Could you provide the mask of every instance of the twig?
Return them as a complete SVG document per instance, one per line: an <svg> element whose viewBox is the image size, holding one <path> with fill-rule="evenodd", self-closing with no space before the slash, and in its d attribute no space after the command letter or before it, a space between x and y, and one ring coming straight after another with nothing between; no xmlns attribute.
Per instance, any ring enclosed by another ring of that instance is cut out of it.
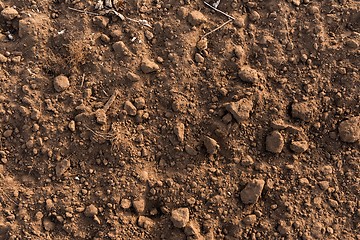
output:
<svg viewBox="0 0 360 240"><path fill-rule="evenodd" d="M91 15L99 16L100 14L92 12L86 11L87 10L82 10L70 7L68 7L69 9L77 12Z"/></svg>
<svg viewBox="0 0 360 240"><path fill-rule="evenodd" d="M107 111L111 106L115 100L118 94L118 93L115 89L115 91L106 103L103 108L103 109L106 113Z"/></svg>
<svg viewBox="0 0 360 240"><path fill-rule="evenodd" d="M204 0L204 4L211 8L212 9L224 15L233 20L235 20L235 18L224 12L218 9L205 1Z"/></svg>
<svg viewBox="0 0 360 240"><path fill-rule="evenodd" d="M225 22L219 26L207 33L203 35L200 39L202 39L214 32L220 29L232 21L233 21L233 19L229 19L229 20Z"/></svg>

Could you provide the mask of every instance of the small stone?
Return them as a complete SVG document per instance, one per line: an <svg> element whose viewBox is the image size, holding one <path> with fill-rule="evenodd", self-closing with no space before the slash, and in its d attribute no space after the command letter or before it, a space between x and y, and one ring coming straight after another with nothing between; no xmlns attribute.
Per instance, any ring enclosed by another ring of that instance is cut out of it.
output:
<svg viewBox="0 0 360 240"><path fill-rule="evenodd" d="M133 82L137 82L141 80L140 76L130 71L126 74L126 78L131 81Z"/></svg>
<svg viewBox="0 0 360 240"><path fill-rule="evenodd" d="M357 117L352 117L340 123L339 127L338 127L340 139L344 142L353 143L359 140L360 140L360 116L355 116Z"/></svg>
<svg viewBox="0 0 360 240"><path fill-rule="evenodd" d="M182 228L186 226L189 221L190 214L188 208L180 208L173 210L171 213L171 220L175 227L178 228Z"/></svg>
<svg viewBox="0 0 360 240"><path fill-rule="evenodd" d="M61 75L57 76L54 80L54 87L57 92L62 92L69 88L70 87L70 83L68 78L67 77L63 75Z"/></svg>
<svg viewBox="0 0 360 240"><path fill-rule="evenodd" d="M131 206L131 201L128 199L122 199L120 203L120 206L124 209L129 209Z"/></svg>
<svg viewBox="0 0 360 240"><path fill-rule="evenodd" d="M110 19L104 16L95 16L93 19L93 23L99 27L104 28L106 28L109 23L110 20L108 20Z"/></svg>
<svg viewBox="0 0 360 240"><path fill-rule="evenodd" d="M280 234L281 236L285 236L289 235L291 231L291 227L284 222L285 221L280 221L279 226L278 224L277 230Z"/></svg>
<svg viewBox="0 0 360 240"><path fill-rule="evenodd" d="M329 199L328 201L330 206L333 208L338 208L339 206L339 205L338 201L337 201L333 199Z"/></svg>
<svg viewBox="0 0 360 240"><path fill-rule="evenodd" d="M143 97L139 97L137 98L136 98L134 102L136 104L134 104L137 109L145 109L146 105L146 102L144 98Z"/></svg>
<svg viewBox="0 0 360 240"><path fill-rule="evenodd" d="M240 65L244 64L244 63L246 59L246 54L243 48L239 45L237 45L234 49L234 53L237 58L239 59L238 61Z"/></svg>
<svg viewBox="0 0 360 240"><path fill-rule="evenodd" d="M250 20L254 22L256 22L260 20L261 18L260 14L256 11L252 11L249 17Z"/></svg>
<svg viewBox="0 0 360 240"><path fill-rule="evenodd" d="M185 152L192 156L196 156L198 153L194 148L189 145L186 145L185 148Z"/></svg>
<svg viewBox="0 0 360 240"><path fill-rule="evenodd" d="M273 121L272 120L271 124L270 124L273 129L277 130L281 130L285 129L290 125L288 124L281 119L278 119Z"/></svg>
<svg viewBox="0 0 360 240"><path fill-rule="evenodd" d="M203 51L207 49L208 47L208 42L207 38L203 38L199 40L196 44L196 46L199 51Z"/></svg>
<svg viewBox="0 0 360 240"><path fill-rule="evenodd" d="M350 39L346 41L345 44L346 46L354 50L358 48L359 47L359 43L355 40L354 39Z"/></svg>
<svg viewBox="0 0 360 240"><path fill-rule="evenodd" d="M178 139L178 141L182 143L184 141L185 135L185 125L183 123L179 122L180 123L176 123L174 127L174 132Z"/></svg>
<svg viewBox="0 0 360 240"><path fill-rule="evenodd" d="M195 58L194 58L196 63L202 63L206 60L205 59L201 54L197 53L195 53Z"/></svg>
<svg viewBox="0 0 360 240"><path fill-rule="evenodd" d="M261 179L254 179L246 185L246 187L240 192L240 196L243 203L246 204L252 204L256 203L261 195L263 189L265 184L265 181Z"/></svg>
<svg viewBox="0 0 360 240"><path fill-rule="evenodd" d="M325 191L326 190L328 189L330 185L328 181L320 181L318 184L321 189Z"/></svg>
<svg viewBox="0 0 360 240"><path fill-rule="evenodd" d="M68 125L68 127L71 132L75 132L76 128L76 125L74 120L71 120Z"/></svg>
<svg viewBox="0 0 360 240"><path fill-rule="evenodd" d="M225 105L226 110L230 112L236 120L239 124L240 123L250 118L250 112L252 111L253 107L253 103L251 100L244 98L236 102L232 102Z"/></svg>
<svg viewBox="0 0 360 240"><path fill-rule="evenodd" d="M300 178L299 181L300 186L301 185L308 186L309 184L309 180L306 178Z"/></svg>
<svg viewBox="0 0 360 240"><path fill-rule="evenodd" d="M194 11L190 12L187 18L188 22L193 26L197 26L203 23L207 20L203 13L199 12L201 11Z"/></svg>
<svg viewBox="0 0 360 240"><path fill-rule="evenodd" d="M143 73L147 74L155 72L159 70L160 69L159 65L155 63L155 62L148 59L143 59L141 65L141 69L143 72Z"/></svg>
<svg viewBox="0 0 360 240"><path fill-rule="evenodd" d="M92 204L88 206L87 206L84 212L84 215L87 217L93 217L98 214L98 208L96 207Z"/></svg>
<svg viewBox="0 0 360 240"><path fill-rule="evenodd" d="M37 109L33 109L31 112L30 118L33 120L37 120L36 121L40 119L41 115L41 112Z"/></svg>
<svg viewBox="0 0 360 240"><path fill-rule="evenodd" d="M284 139L280 132L275 130L276 131L271 132L266 138L266 150L273 153L281 153L282 150L284 146Z"/></svg>
<svg viewBox="0 0 360 240"><path fill-rule="evenodd" d="M5 20L10 21L18 17L19 15L18 11L16 9L9 7L6 8L1 11L1 15Z"/></svg>
<svg viewBox="0 0 360 240"><path fill-rule="evenodd" d="M48 217L47 217L43 219L43 226L46 231L51 231L55 229L55 223L51 221Z"/></svg>
<svg viewBox="0 0 360 240"><path fill-rule="evenodd" d="M217 141L212 138L211 138L207 136L205 136L204 140L204 144L206 148L208 154L213 155L211 154L215 154L218 150L220 146L218 145Z"/></svg>
<svg viewBox="0 0 360 240"><path fill-rule="evenodd" d="M124 104L124 109L128 115L132 116L136 116L137 110L137 108L131 103L133 102L127 101Z"/></svg>
<svg viewBox="0 0 360 240"><path fill-rule="evenodd" d="M239 69L238 74L239 77L243 82L255 84L256 83L261 79L262 75L260 72L248 66L244 66Z"/></svg>
<svg viewBox="0 0 360 240"><path fill-rule="evenodd" d="M296 6L300 6L301 2L300 0L292 0L292 3Z"/></svg>
<svg viewBox="0 0 360 240"><path fill-rule="evenodd" d="M245 167L248 167L254 164L254 162L253 158L249 155L245 155L241 160L241 165Z"/></svg>
<svg viewBox="0 0 360 240"><path fill-rule="evenodd" d="M107 116L105 110L103 109L98 109L97 111L96 109L95 116L97 123L102 125L106 124L107 120Z"/></svg>
<svg viewBox="0 0 360 240"><path fill-rule="evenodd" d="M234 22L234 26L239 27L237 28L241 28L245 27L245 16L243 16L245 15L241 16L235 19Z"/></svg>
<svg viewBox="0 0 360 240"><path fill-rule="evenodd" d="M0 54L0 63L6 63L8 61L7 57L2 54Z"/></svg>
<svg viewBox="0 0 360 240"><path fill-rule="evenodd" d="M46 199L45 203L45 207L47 211L50 211L54 209L55 207L54 203L53 203L52 199Z"/></svg>
<svg viewBox="0 0 360 240"><path fill-rule="evenodd" d="M55 168L56 175L57 177L61 177L70 167L71 164L70 161L71 160L65 159L57 163L56 167Z"/></svg>
<svg viewBox="0 0 360 240"><path fill-rule="evenodd" d="M242 221L245 225L250 226L256 223L257 219L257 216L254 214L249 214L251 215L247 215Z"/></svg>
<svg viewBox="0 0 360 240"><path fill-rule="evenodd" d="M109 43L111 39L110 38L110 37L105 34L101 34L100 38L102 42L107 43Z"/></svg>
<svg viewBox="0 0 360 240"><path fill-rule="evenodd" d="M155 224L153 220L150 218L143 216L139 216L138 221L137 221L139 226L143 228L148 230L152 228Z"/></svg>
<svg viewBox="0 0 360 240"><path fill-rule="evenodd" d="M5 130L3 134L4 137L6 138L10 137L13 133L13 130L9 129L7 130Z"/></svg>
<svg viewBox="0 0 360 240"><path fill-rule="evenodd" d="M317 110L318 108L315 102L316 101L305 101L307 102L296 103L292 104L292 111L291 109L292 117L294 118L298 118L306 122L309 122L313 120L317 114Z"/></svg>
<svg viewBox="0 0 360 240"><path fill-rule="evenodd" d="M114 51L117 56L130 56L131 54L131 52L125 44L124 42L120 41L116 42L112 45L112 47Z"/></svg>
<svg viewBox="0 0 360 240"><path fill-rule="evenodd" d="M184 233L188 236L200 236L200 228L199 224L195 221L191 220L193 221L191 221L186 225L184 229Z"/></svg>
<svg viewBox="0 0 360 240"><path fill-rule="evenodd" d="M133 206L135 210L138 214L140 214L144 213L146 204L145 203L145 199L141 198L138 200L134 200L132 203Z"/></svg>
<svg viewBox="0 0 360 240"><path fill-rule="evenodd" d="M305 152L308 148L309 146L307 141L303 140L301 141L292 141L290 145L290 149L296 153L301 153Z"/></svg>

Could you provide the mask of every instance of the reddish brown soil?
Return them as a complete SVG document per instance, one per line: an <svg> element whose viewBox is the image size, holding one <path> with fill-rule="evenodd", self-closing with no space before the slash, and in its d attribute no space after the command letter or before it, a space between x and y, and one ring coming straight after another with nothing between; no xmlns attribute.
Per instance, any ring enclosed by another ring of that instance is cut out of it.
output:
<svg viewBox="0 0 360 240"><path fill-rule="evenodd" d="M111 12L95 9L96 1L75 0L33 1L0 0L0 211L0 239L7 239L323 239L360 239L360 153L359 149L360 133L360 2L356 0L302 0L274 1L222 0L218 8L234 17L233 21L202 38L206 34L227 21L227 17L211 9L201 1L183 0L142 0L116 1L115 9L127 19L122 20Z"/></svg>

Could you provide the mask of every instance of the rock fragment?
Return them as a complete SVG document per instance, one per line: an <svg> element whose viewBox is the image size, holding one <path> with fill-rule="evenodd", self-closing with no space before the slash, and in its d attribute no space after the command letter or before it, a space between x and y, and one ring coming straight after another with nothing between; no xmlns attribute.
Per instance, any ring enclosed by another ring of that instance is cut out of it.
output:
<svg viewBox="0 0 360 240"><path fill-rule="evenodd" d="M206 60L205 59L201 54L197 53L195 53L195 55L194 59L196 63L202 63Z"/></svg>
<svg viewBox="0 0 360 240"><path fill-rule="evenodd" d="M17 10L13 8L9 7L6 8L1 11L1 15L5 20L10 21L14 19L19 16L19 14Z"/></svg>
<svg viewBox="0 0 360 240"><path fill-rule="evenodd" d="M93 217L98 214L98 209L95 205L91 204L87 206L84 212L84 215L87 217Z"/></svg>
<svg viewBox="0 0 360 240"><path fill-rule="evenodd" d="M97 123L102 125L106 124L107 120L107 116L105 110L101 109L98 109L97 111L96 109L95 116Z"/></svg>
<svg viewBox="0 0 360 240"><path fill-rule="evenodd" d="M205 136L204 139L204 144L208 154L214 154L218 151L219 147L219 146L216 140L214 140L214 139L207 136Z"/></svg>
<svg viewBox="0 0 360 240"><path fill-rule="evenodd" d="M154 62L154 61L147 59L143 59L141 65L141 69L143 72L143 73L147 74L155 72L159 70L160 69L159 65Z"/></svg>
<svg viewBox="0 0 360 240"><path fill-rule="evenodd" d="M2 54L0 52L0 63L6 63L8 60L8 58Z"/></svg>
<svg viewBox="0 0 360 240"><path fill-rule="evenodd" d="M173 210L171 213L171 220L173 224L176 228L182 228L186 226L189 221L190 214L188 208L180 208Z"/></svg>
<svg viewBox="0 0 360 240"><path fill-rule="evenodd" d="M200 11L195 11L197 10L190 12L187 18L188 22L193 26L198 26L203 23L206 22L207 19L206 18Z"/></svg>
<svg viewBox="0 0 360 240"><path fill-rule="evenodd" d="M338 127L340 139L344 142L352 143L357 141L360 140L360 116L355 116L357 117L352 117L340 123L339 127Z"/></svg>
<svg viewBox="0 0 360 240"><path fill-rule="evenodd" d="M178 141L182 143L184 141L185 131L185 125L183 123L179 122L175 124L174 128L174 132L178 139Z"/></svg>
<svg viewBox="0 0 360 240"><path fill-rule="evenodd" d="M246 185L246 186L240 193L241 201L245 204L253 204L257 202L261 194L265 184L265 181L261 179L254 179Z"/></svg>
<svg viewBox="0 0 360 240"><path fill-rule="evenodd" d="M296 153L301 153L305 152L308 148L309 146L307 141L303 140L299 141L292 141L290 145L290 149Z"/></svg>
<svg viewBox="0 0 360 240"><path fill-rule="evenodd" d="M310 122L310 121L314 120L315 116L316 116L317 108L316 103L313 101L307 101L305 102L296 103L292 104L292 106L291 113L293 118L297 118L302 120L306 122Z"/></svg>
<svg viewBox="0 0 360 240"><path fill-rule="evenodd" d="M55 223L50 220L51 219L47 217L43 219L43 226L46 231L50 231L54 230L55 226Z"/></svg>
<svg viewBox="0 0 360 240"><path fill-rule="evenodd" d="M259 71L252 68L248 66L241 66L238 72L239 79L240 78L243 82L255 84L256 83L261 79L262 75Z"/></svg>
<svg viewBox="0 0 360 240"><path fill-rule="evenodd" d="M70 87L70 83L68 78L67 77L63 75L58 75L60 76L55 77L54 81L53 85L54 83L54 89L58 92L62 92L69 88Z"/></svg>
<svg viewBox="0 0 360 240"><path fill-rule="evenodd" d="M199 224L195 221L191 221L185 226L184 231L184 233L188 236L200 236L200 228Z"/></svg>
<svg viewBox="0 0 360 240"><path fill-rule="evenodd" d="M131 52L125 44L124 42L120 41L116 42L112 45L112 47L114 51L117 56L127 56L131 55Z"/></svg>
<svg viewBox="0 0 360 240"><path fill-rule="evenodd" d="M250 226L256 223L257 219L257 216L254 214L249 214L251 215L247 215L242 221L245 225Z"/></svg>
<svg viewBox="0 0 360 240"><path fill-rule="evenodd" d="M236 102L232 102L225 105L226 110L230 112L239 124L245 120L249 119L250 115L251 110L252 112L253 106L253 102L250 100L246 98L244 98Z"/></svg>
<svg viewBox="0 0 360 240"><path fill-rule="evenodd" d="M128 115L132 116L136 116L137 110L137 108L131 103L133 102L127 101L124 104L124 109Z"/></svg>
<svg viewBox="0 0 360 240"><path fill-rule="evenodd" d="M280 153L282 150L284 146L284 139L280 132L275 130L276 131L272 131L266 138L266 150L273 153Z"/></svg>
<svg viewBox="0 0 360 240"><path fill-rule="evenodd" d="M133 82L137 82L141 80L140 76L130 71L126 74L126 78L131 81Z"/></svg>
<svg viewBox="0 0 360 240"><path fill-rule="evenodd" d="M93 23L99 27L104 28L106 28L110 20L108 20L110 19L104 16L95 16L93 19Z"/></svg>
<svg viewBox="0 0 360 240"><path fill-rule="evenodd" d="M139 226L143 228L149 230L147 229L151 229L155 224L154 221L150 218L143 216L139 216L138 221L137 221Z"/></svg>
<svg viewBox="0 0 360 240"><path fill-rule="evenodd" d="M138 214L140 214L144 213L145 209L145 199L141 198L137 200L134 200L132 203L132 204L135 210Z"/></svg>
<svg viewBox="0 0 360 240"><path fill-rule="evenodd" d="M55 172L57 177L61 177L70 167L71 164L70 161L71 160L65 159L61 161L57 163L57 164L55 168Z"/></svg>
<svg viewBox="0 0 360 240"><path fill-rule="evenodd" d="M125 198L121 200L120 205L123 209L129 209L131 206L131 201L129 199L125 199Z"/></svg>

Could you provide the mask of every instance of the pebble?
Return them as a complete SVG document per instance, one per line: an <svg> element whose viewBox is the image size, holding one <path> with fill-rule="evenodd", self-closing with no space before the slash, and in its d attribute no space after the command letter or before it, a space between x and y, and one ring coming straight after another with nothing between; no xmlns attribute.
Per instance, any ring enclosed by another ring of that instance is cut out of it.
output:
<svg viewBox="0 0 360 240"><path fill-rule="evenodd" d="M245 167L248 167L254 164L254 162L253 158L249 155L245 155L241 160L241 165Z"/></svg>
<svg viewBox="0 0 360 240"><path fill-rule="evenodd" d="M131 54L131 52L125 44L124 42L120 41L116 42L112 45L112 47L114 51L117 56L130 56Z"/></svg>
<svg viewBox="0 0 360 240"><path fill-rule="evenodd" d="M66 159L63 160L57 163L56 167L55 168L56 176L59 177L60 177L70 168L71 164L70 165L70 160Z"/></svg>
<svg viewBox="0 0 360 240"><path fill-rule="evenodd" d="M256 11L252 11L249 17L250 20L254 22L259 21L261 18L260 14Z"/></svg>
<svg viewBox="0 0 360 240"><path fill-rule="evenodd" d="M140 214L144 213L146 204L145 203L145 199L141 198L138 200L133 200L132 204L135 210L138 214Z"/></svg>
<svg viewBox="0 0 360 240"><path fill-rule="evenodd" d="M204 14L199 11L194 10L196 11L191 11L188 15L187 19L189 23L193 26L198 26L203 23L207 21L207 20Z"/></svg>
<svg viewBox="0 0 360 240"><path fill-rule="evenodd" d="M263 189L265 184L265 181L261 179L253 179L252 181L248 183L244 189L240 192L241 201L245 204L252 204L256 203L261 195Z"/></svg>
<svg viewBox="0 0 360 240"><path fill-rule="evenodd" d="M338 127L340 139L344 142L353 143L359 140L360 140L360 116L355 116L357 117L352 117L340 123L339 127Z"/></svg>
<svg viewBox="0 0 360 240"><path fill-rule="evenodd" d="M328 189L330 185L328 181L320 181L318 184L321 189L325 191L326 190Z"/></svg>
<svg viewBox="0 0 360 240"><path fill-rule="evenodd" d="M185 148L185 152L190 155L192 156L196 156L198 153L194 148L189 145L186 145Z"/></svg>
<svg viewBox="0 0 360 240"><path fill-rule="evenodd" d="M8 61L7 57L0 53L0 63L6 63Z"/></svg>
<svg viewBox="0 0 360 240"><path fill-rule="evenodd" d="M160 69L159 65L154 62L154 61L147 59L143 59L141 63L141 69L143 73L147 74L155 72L159 70Z"/></svg>
<svg viewBox="0 0 360 240"><path fill-rule="evenodd" d="M255 84L255 83L259 82L261 74L256 70L248 66L243 66L239 69L238 74L239 78L244 82L249 83Z"/></svg>
<svg viewBox="0 0 360 240"><path fill-rule="evenodd" d="M274 131L272 131L266 138L266 150L273 153L281 153L283 149L284 145L284 139L280 132L276 130Z"/></svg>
<svg viewBox="0 0 360 240"><path fill-rule="evenodd" d="M17 10L13 8L9 7L6 8L1 11L1 15L5 20L10 21L14 19L19 16L19 14Z"/></svg>
<svg viewBox="0 0 360 240"><path fill-rule="evenodd" d="M207 153L211 155L216 153L218 150L220 146L218 145L217 141L212 138L211 138L207 136L205 136L204 139L204 144L207 151Z"/></svg>
<svg viewBox="0 0 360 240"><path fill-rule="evenodd" d="M232 102L225 105L226 110L230 112L238 123L240 123L244 121L245 120L249 119L250 115L251 110L252 112L253 107L253 103L251 100L244 98L236 102Z"/></svg>
<svg viewBox="0 0 360 240"><path fill-rule="evenodd" d="M131 201L128 199L122 199L120 203L120 205L124 210L125 208L125 210L130 208L131 206Z"/></svg>
<svg viewBox="0 0 360 240"><path fill-rule="evenodd" d="M70 87L70 83L68 78L67 77L63 75L58 75L60 76L55 77L54 82L54 87L57 92L62 92L69 88Z"/></svg>
<svg viewBox="0 0 360 240"><path fill-rule="evenodd" d="M339 205L338 201L337 201L333 199L329 199L328 201L330 206L333 208L338 208L339 206Z"/></svg>
<svg viewBox="0 0 360 240"><path fill-rule="evenodd" d="M300 0L292 0L292 3L296 6L300 6L301 2Z"/></svg>
<svg viewBox="0 0 360 240"><path fill-rule="evenodd" d="M195 53L195 55L194 59L196 63L202 63L206 60L205 59L201 54L197 53Z"/></svg>
<svg viewBox="0 0 360 240"><path fill-rule="evenodd" d="M179 142L184 142L185 134L185 125L183 123L179 122L175 124L174 128L174 132L177 137Z"/></svg>
<svg viewBox="0 0 360 240"><path fill-rule="evenodd" d="M99 27L104 28L106 28L108 25L110 20L108 20L110 19L104 16L95 16L93 19L93 23Z"/></svg>
<svg viewBox="0 0 360 240"><path fill-rule="evenodd" d="M51 219L47 217L43 219L43 226L46 231L51 231L55 229L55 223L50 220Z"/></svg>
<svg viewBox="0 0 360 240"><path fill-rule="evenodd" d="M306 151L309 147L309 145L307 141L303 140L299 141L292 141L290 144L290 149L296 153L302 153Z"/></svg>
<svg viewBox="0 0 360 240"><path fill-rule="evenodd" d="M241 66L245 61L246 59L246 54L242 46L238 45L236 47L235 45L234 52L235 56L239 59L238 61Z"/></svg>
<svg viewBox="0 0 360 240"><path fill-rule="evenodd" d="M291 113L293 118L297 118L302 120L306 122L312 121L315 117L316 109L317 107L314 101L308 101L304 102L296 103L292 104L292 106Z"/></svg>
<svg viewBox="0 0 360 240"><path fill-rule="evenodd" d="M176 228L182 228L186 226L189 221L190 213L188 208L180 208L173 210L171 213L171 220L173 224Z"/></svg>
<svg viewBox="0 0 360 240"><path fill-rule="evenodd" d="M87 206L84 212L84 215L87 217L93 217L98 214L98 209L95 205L91 204L92 205Z"/></svg>
<svg viewBox="0 0 360 240"><path fill-rule="evenodd" d="M76 128L76 125L74 120L72 120L68 123L68 127L71 132L75 132Z"/></svg>
<svg viewBox="0 0 360 240"><path fill-rule="evenodd" d="M198 223L195 221L193 220L191 221L186 225L184 229L184 233L188 236L200 236L200 227Z"/></svg>
<svg viewBox="0 0 360 240"><path fill-rule="evenodd" d="M199 51L203 51L207 49L208 47L208 42L207 38L203 38L199 40L196 44L196 46Z"/></svg>
<svg viewBox="0 0 360 240"><path fill-rule="evenodd" d="M3 134L4 137L6 138L10 137L13 133L13 130L9 129L7 130L5 130Z"/></svg>
<svg viewBox="0 0 360 240"><path fill-rule="evenodd" d="M133 104L132 102L128 101L127 100L124 104L124 109L128 115L132 116L136 116L137 110L137 109Z"/></svg>
<svg viewBox="0 0 360 240"><path fill-rule="evenodd" d="M55 206L54 203L52 199L46 199L45 203L45 207L47 211L49 211L53 210Z"/></svg>
<svg viewBox="0 0 360 240"><path fill-rule="evenodd" d="M138 220L137 222L139 226L143 228L149 230L147 229L151 229L155 224L154 221L150 218L143 216L139 216Z"/></svg>
<svg viewBox="0 0 360 240"><path fill-rule="evenodd" d="M102 125L106 124L107 120L107 116L105 110L103 109L98 109L97 111L96 109L95 116L97 123Z"/></svg>
<svg viewBox="0 0 360 240"><path fill-rule="evenodd" d="M242 221L245 225L250 226L256 223L257 219L257 216L254 214L249 214L251 215L247 215Z"/></svg>
<svg viewBox="0 0 360 240"><path fill-rule="evenodd" d="M133 82L137 82L141 80L140 76L130 71L126 74L126 78L131 81Z"/></svg>
<svg viewBox="0 0 360 240"><path fill-rule="evenodd" d="M146 102L144 98L143 97L139 97L137 98L136 98L134 102L136 104L134 104L137 109L145 109L146 105Z"/></svg>

